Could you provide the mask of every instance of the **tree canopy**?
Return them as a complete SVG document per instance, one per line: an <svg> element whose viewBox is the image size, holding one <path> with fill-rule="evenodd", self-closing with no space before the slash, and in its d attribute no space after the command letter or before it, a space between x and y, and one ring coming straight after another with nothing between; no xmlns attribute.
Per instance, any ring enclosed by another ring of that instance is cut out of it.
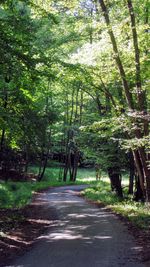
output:
<svg viewBox="0 0 150 267"><path fill-rule="evenodd" d="M150 115L149 66L148 44L149 40L149 4L147 0L127 0L123 1L113 0L103 0L45 1L37 0L25 1L9 0L0 2L0 12L0 99L0 164L3 176L7 180L10 175L9 171L16 168L21 164L23 173L27 172L28 164L36 159L40 166L38 180L42 179L48 159L56 155L64 166L64 170L60 178L66 181L68 172L71 180L75 182L78 165L99 164L104 171L108 172L113 190L122 198L121 176L124 171L128 171L131 185L134 177L136 184L135 189L137 198L150 201L150 142L149 127Z"/></svg>

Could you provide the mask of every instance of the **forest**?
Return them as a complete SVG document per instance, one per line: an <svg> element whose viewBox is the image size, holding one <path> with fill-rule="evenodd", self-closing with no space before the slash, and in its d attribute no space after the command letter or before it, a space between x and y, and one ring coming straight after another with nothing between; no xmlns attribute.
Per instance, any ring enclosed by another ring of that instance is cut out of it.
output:
<svg viewBox="0 0 150 267"><path fill-rule="evenodd" d="M142 210L149 206L150 198L150 136L149 132L150 112L149 67L149 51L148 47L150 34L149 21L149 0L71 0L43 0L1 0L0 5L0 112L0 209L7 209L26 205L31 197L27 187L34 191L47 187L54 183L51 170L55 169L56 185L78 183L87 183L88 170L93 172L93 189L110 197L115 197L120 201L128 200L132 203L140 203ZM95 192L87 189L87 196L95 198ZM109 180L109 188L107 192L105 182L103 176ZM85 170L85 179L78 181L83 170ZM16 195L19 189L18 200L11 200ZM147 214L147 223L149 226L150 219ZM24 194L28 195L24 201ZM95 182L96 178L101 180ZM122 183L126 179L126 184Z"/></svg>
<svg viewBox="0 0 150 267"><path fill-rule="evenodd" d="M0 237L4 246L6 234L26 219L25 210L32 201L36 193L51 187L57 187L67 185L89 185L81 194L90 200L108 207L145 231L144 238L148 235L150 228L150 212L149 208L150 198L150 127L149 52L150 35L149 18L149 0L143 0L38 0L0 0L0 149ZM35 209L31 212L35 213Z"/></svg>

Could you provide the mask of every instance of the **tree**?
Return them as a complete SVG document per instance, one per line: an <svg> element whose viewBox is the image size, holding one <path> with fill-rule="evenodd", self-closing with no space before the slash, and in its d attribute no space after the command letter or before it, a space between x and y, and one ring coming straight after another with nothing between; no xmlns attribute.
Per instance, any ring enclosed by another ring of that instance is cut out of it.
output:
<svg viewBox="0 0 150 267"><path fill-rule="evenodd" d="M100 0L99 2L105 19L106 24L108 28L108 33L110 37L112 45L116 63L118 67L123 84L124 92L125 90L126 99L128 106L128 108L135 112L141 111L143 114L147 113L146 109L146 97L145 92L142 88L141 81L140 58L139 53L138 40L136 27L135 16L133 8L132 1L127 1L127 4L129 11L131 22L133 44L135 55L135 68L136 86L137 106L133 102L133 95L130 90L129 83L127 79L123 65L118 48L117 43L112 27L110 20L108 9L104 1ZM141 187L143 191L143 195L146 197L147 201L150 201L150 172L147 165L145 151L143 146L136 149L138 150L133 151L134 158L140 181ZM142 120L139 122L143 124L143 128L141 131L139 128L137 119L133 118L132 121L134 120L135 125L135 129L134 136L139 139L143 137L143 129L148 135L148 125L147 120ZM144 181L146 184L146 189L144 186Z"/></svg>

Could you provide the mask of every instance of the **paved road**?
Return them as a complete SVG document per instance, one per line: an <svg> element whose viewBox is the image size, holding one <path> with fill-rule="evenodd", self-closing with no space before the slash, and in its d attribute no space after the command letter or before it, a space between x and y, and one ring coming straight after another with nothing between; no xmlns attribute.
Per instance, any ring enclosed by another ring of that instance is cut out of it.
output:
<svg viewBox="0 0 150 267"><path fill-rule="evenodd" d="M124 224L118 220L118 218L110 212L108 212L103 208L98 208L93 205L88 203L82 198L77 196L75 192L81 189L81 186L66 187L68 186L49 190L45 197L49 201L49 205L56 208L59 218L54 227L46 234L40 237L39 240L32 249L23 256L19 258L11 265L8 267L62 267L113 267L144 267L144 265L138 262L137 256L140 249L135 243Z"/></svg>

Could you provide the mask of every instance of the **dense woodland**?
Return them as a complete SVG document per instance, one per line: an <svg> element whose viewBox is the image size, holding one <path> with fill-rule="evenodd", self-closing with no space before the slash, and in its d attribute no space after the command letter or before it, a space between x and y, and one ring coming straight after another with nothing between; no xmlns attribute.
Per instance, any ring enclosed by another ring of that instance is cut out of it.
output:
<svg viewBox="0 0 150 267"><path fill-rule="evenodd" d="M121 180L124 173L128 174L129 182L128 193L133 195L133 200L150 201L150 142L149 128L150 114L149 65L148 45L149 41L149 0L131 0L62 0L31 0L27 1L5 0L0 5L0 137L0 176L1 180L25 181L29 179L28 174L28 167L32 164L38 164L39 172L36 178L38 182L43 179L46 166L50 160L57 160L61 164L59 180L68 181L76 181L77 167L93 167L97 164L110 178L112 190L116 192L118 196L123 197Z"/></svg>

